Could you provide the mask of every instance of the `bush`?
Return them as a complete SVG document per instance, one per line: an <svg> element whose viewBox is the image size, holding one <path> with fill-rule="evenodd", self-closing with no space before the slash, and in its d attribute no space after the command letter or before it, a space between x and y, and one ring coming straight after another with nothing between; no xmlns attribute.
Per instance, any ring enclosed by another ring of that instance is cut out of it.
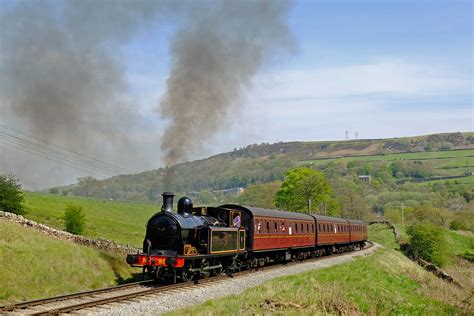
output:
<svg viewBox="0 0 474 316"><path fill-rule="evenodd" d="M443 266L448 262L447 245L443 231L441 228L428 224L417 224L419 225L410 226L407 230L410 240L411 249L414 255L425 260L433 263L439 266Z"/></svg>
<svg viewBox="0 0 474 316"><path fill-rule="evenodd" d="M69 204L66 208L64 217L65 223L65 228L67 232L78 235L82 234L84 232L86 223L84 214L83 213L83 207L81 206Z"/></svg>
<svg viewBox="0 0 474 316"><path fill-rule="evenodd" d="M23 192L21 191L21 187L16 178L12 175L0 175L0 210L9 212L21 215L25 213L23 204L24 200Z"/></svg>
<svg viewBox="0 0 474 316"><path fill-rule="evenodd" d="M449 226L449 228L452 230L467 230L467 228L465 224L457 220L452 220Z"/></svg>

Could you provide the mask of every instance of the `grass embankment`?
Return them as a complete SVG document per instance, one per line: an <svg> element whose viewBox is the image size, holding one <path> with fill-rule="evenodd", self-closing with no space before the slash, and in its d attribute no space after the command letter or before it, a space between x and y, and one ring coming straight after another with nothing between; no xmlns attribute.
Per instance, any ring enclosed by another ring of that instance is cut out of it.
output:
<svg viewBox="0 0 474 316"><path fill-rule="evenodd" d="M247 290L240 295L234 295L210 301L198 306L175 311L170 315L183 315L264 314L268 312L287 315L312 314L360 314L415 314L419 315L436 314L470 313L464 302L469 293L469 289L462 290L453 285L440 280L411 261L398 251L392 232L383 225L375 225L370 228L370 238L386 246L369 257L356 258L353 262L337 266L271 280L258 287Z"/></svg>
<svg viewBox="0 0 474 316"><path fill-rule="evenodd" d="M0 305L26 300L34 299L114 285L131 280L133 271L126 263L123 255L103 252L91 247L77 245L67 241L53 239L46 235L21 226L15 223L0 221Z"/></svg>
<svg viewBox="0 0 474 316"><path fill-rule="evenodd" d="M100 238L109 239L121 244L141 247L145 233L145 225L152 214L156 213L159 209L158 205L139 203L131 203L101 200L88 198L60 196L45 194L26 192L25 195L26 217L33 220L50 226L59 229L64 229L64 223L63 219L65 208L68 203L83 206L86 219L86 229L84 235L95 239Z"/></svg>

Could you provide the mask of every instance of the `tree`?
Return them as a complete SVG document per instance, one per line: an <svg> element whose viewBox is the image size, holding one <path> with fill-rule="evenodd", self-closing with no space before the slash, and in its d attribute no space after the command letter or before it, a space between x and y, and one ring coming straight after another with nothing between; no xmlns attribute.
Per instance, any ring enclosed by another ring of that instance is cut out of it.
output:
<svg viewBox="0 0 474 316"><path fill-rule="evenodd" d="M246 188L243 193L239 196L238 201L242 204L249 205L266 208L275 208L275 197L281 185L282 181L274 181L269 183L252 185Z"/></svg>
<svg viewBox="0 0 474 316"><path fill-rule="evenodd" d="M198 195L197 194L196 202L200 204L201 205L211 205L215 204L217 199L215 195L209 191L205 190L201 190L203 191L200 191Z"/></svg>
<svg viewBox="0 0 474 316"><path fill-rule="evenodd" d="M17 178L13 175L0 175L0 210L9 212L14 213L20 215L25 213L23 204L24 200L23 192L21 190L21 186L19 183Z"/></svg>
<svg viewBox="0 0 474 316"><path fill-rule="evenodd" d="M68 204L66 208L64 216L65 224L65 228L67 232L74 234L79 235L83 233L86 225L85 216L83 213L83 207L78 205Z"/></svg>
<svg viewBox="0 0 474 316"><path fill-rule="evenodd" d="M410 240L411 249L414 255L442 267L447 263L447 251L446 253L447 245L443 231L441 228L428 224L417 224L419 225L410 226L407 230Z"/></svg>
<svg viewBox="0 0 474 316"><path fill-rule="evenodd" d="M326 205L326 211L329 213L333 212L337 204L334 201L332 197L332 188L322 172L303 167L301 167L290 170L287 174L284 181L276 195L275 202L276 206L291 211L299 211L303 212L308 210L309 200L311 200L311 209L312 211L319 208L320 204Z"/></svg>
<svg viewBox="0 0 474 316"><path fill-rule="evenodd" d="M357 219L368 219L371 214L367 202L364 197L363 191L362 184L359 185L352 181L347 179L339 179L334 185L338 203L340 205L343 217Z"/></svg>

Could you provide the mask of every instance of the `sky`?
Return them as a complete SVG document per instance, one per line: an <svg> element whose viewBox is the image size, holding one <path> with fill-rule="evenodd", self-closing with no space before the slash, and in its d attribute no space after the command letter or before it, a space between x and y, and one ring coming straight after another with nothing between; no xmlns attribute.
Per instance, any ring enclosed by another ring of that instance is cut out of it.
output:
<svg viewBox="0 0 474 316"><path fill-rule="evenodd" d="M289 22L298 46L293 56L269 65L255 78L253 87L246 92L246 100L235 120L231 135L226 129L211 146L211 152L215 153L252 143L299 140L343 140L347 129L354 138L356 131L360 138L394 137L454 131L470 131L474 129L472 89L472 1L296 1ZM163 92L168 72L169 58L166 45L173 31L169 28L158 41L147 41L148 31L142 34L127 49L128 72L145 116L151 117L151 127L158 135L166 122L157 122L152 112Z"/></svg>
<svg viewBox="0 0 474 316"><path fill-rule="evenodd" d="M296 44L292 53L266 61L244 94L239 110L232 114L231 119L222 121L222 126L216 134L208 139L200 152L194 153L190 159L198 159L255 143L287 141L343 140L348 130L350 138L383 138L474 130L473 75L473 12L472 1L443 0L417 1L386 1L382 0L324 1L295 1L288 18L288 23ZM134 125L130 127L129 135L139 156L129 155L119 145L113 159L107 156L108 162L136 171L164 167L160 149L160 139L169 122L157 114L160 102L165 92L171 64L170 43L177 29L176 23L156 21L137 31L120 51L135 108ZM61 175L41 184L45 186L73 183L78 176L90 175L64 166L58 169L54 164L0 144L0 151L20 154L26 161L39 162L38 177L53 168ZM19 177L27 188L38 188L38 183L23 175ZM0 166L0 173L16 172L15 166L9 165ZM7 10L15 1L2 0L1 10Z"/></svg>

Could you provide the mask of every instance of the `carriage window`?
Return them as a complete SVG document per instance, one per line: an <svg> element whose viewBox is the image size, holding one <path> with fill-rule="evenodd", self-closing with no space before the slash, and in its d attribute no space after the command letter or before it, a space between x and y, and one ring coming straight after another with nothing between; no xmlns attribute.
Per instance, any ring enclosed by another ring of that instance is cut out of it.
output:
<svg viewBox="0 0 474 316"><path fill-rule="evenodd" d="M266 225L266 233L269 233L270 231L270 224L267 220Z"/></svg>
<svg viewBox="0 0 474 316"><path fill-rule="evenodd" d="M277 233L277 222L274 222L274 232Z"/></svg>
<svg viewBox="0 0 474 316"><path fill-rule="evenodd" d="M298 231L298 226L296 222L295 224L295 233L299 232Z"/></svg>

